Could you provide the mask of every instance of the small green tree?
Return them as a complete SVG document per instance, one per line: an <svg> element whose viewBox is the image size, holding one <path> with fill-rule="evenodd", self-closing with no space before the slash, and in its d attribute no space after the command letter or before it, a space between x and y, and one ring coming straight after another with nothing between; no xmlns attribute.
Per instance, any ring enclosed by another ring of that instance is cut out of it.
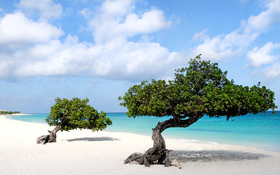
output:
<svg viewBox="0 0 280 175"><path fill-rule="evenodd" d="M212 117L227 116L227 119L238 116L250 113L255 114L260 112L264 112L270 109L274 110L277 107L274 103L274 92L259 84L252 87L238 85L234 84L233 80L230 81L226 78L227 72L224 72L219 68L217 63L201 60L200 55L193 59L191 59L188 67L176 70L175 79L167 82L163 80L152 80L151 83L144 81L139 85L135 85L128 90L123 97L118 98L123 101L119 104L128 108L127 117L145 116L157 116L155 117L172 116L169 120L159 122L153 130L153 134L152 138L154 143L152 148L149 149L143 154L134 153L125 160L125 163L136 161L140 164L147 166L155 162L163 164L170 167L169 152L166 148L164 139L161 134L165 129L173 127L188 127L197 121L205 115Z"/></svg>
<svg viewBox="0 0 280 175"><path fill-rule="evenodd" d="M106 117L106 113L102 111L99 113L91 106L87 104L89 102L88 98L82 100L78 98L73 98L72 100L56 98L55 101L56 103L51 107L51 111L46 120L49 126L56 126L52 131L49 131L49 135L44 135L37 138L37 143L43 143L43 144L47 143L56 142L56 133L59 131L67 131L75 129L91 129L94 131L104 130L107 126L113 124L109 117Z"/></svg>

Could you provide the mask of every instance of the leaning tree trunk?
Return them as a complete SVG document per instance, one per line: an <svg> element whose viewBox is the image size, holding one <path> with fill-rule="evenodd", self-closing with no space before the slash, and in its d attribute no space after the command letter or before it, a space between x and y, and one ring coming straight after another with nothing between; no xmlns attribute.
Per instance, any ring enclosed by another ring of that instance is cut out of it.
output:
<svg viewBox="0 0 280 175"><path fill-rule="evenodd" d="M166 149L165 141L162 135L160 134L166 129L172 127L187 127L194 123L195 122L204 115L200 115L195 117L184 120L182 120L179 118L172 118L166 121L162 122L158 122L157 126L153 129L153 133L152 137L153 143L153 147L147 150L144 154L140 153L134 153L129 156L124 162L126 164L134 161L139 163L141 165L145 164L144 165L148 167L152 164L158 163L159 164L163 164L167 167L171 165L171 162L169 158L169 153L171 150Z"/></svg>
<svg viewBox="0 0 280 175"><path fill-rule="evenodd" d="M57 126L51 131L48 130L49 134L47 135L43 135L37 138L36 142L38 143L36 144L41 144L39 143L44 144L49 143L56 142L56 134L62 127L63 126L59 125Z"/></svg>
<svg viewBox="0 0 280 175"><path fill-rule="evenodd" d="M68 116L67 115L63 115L63 116L59 125L58 125L51 131L48 130L49 134L47 135L43 135L37 138L36 142L38 143L36 144L41 144L39 143L44 144L49 143L56 142L56 133L61 129L65 122Z"/></svg>

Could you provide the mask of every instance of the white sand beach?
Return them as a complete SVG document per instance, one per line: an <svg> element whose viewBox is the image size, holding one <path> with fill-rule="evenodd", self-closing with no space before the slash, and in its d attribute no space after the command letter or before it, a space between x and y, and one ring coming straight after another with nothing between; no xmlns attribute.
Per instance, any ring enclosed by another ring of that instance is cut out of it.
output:
<svg viewBox="0 0 280 175"><path fill-rule="evenodd" d="M206 174L210 175L231 174L278 175L280 174L280 153L260 150L249 147L192 141L180 140L166 139L167 148L173 151L171 155L171 159L177 159L182 164L182 169L175 167L165 167L161 165L153 165L149 168L141 165L131 164L124 165L123 161L132 153L137 152L144 152L152 146L152 142L151 137L127 133L107 132L105 131L99 132L92 132L89 130L75 130L68 132L58 132L57 143L51 143L44 145L36 144L36 138L47 133L51 128L46 124L40 124L24 122L8 119L4 116L0 116L0 175L7 175L82 175L97 174L101 175L108 174L123 175L129 174L140 175L149 174L158 175L173 174L171 175L184 174L190 174L194 175Z"/></svg>

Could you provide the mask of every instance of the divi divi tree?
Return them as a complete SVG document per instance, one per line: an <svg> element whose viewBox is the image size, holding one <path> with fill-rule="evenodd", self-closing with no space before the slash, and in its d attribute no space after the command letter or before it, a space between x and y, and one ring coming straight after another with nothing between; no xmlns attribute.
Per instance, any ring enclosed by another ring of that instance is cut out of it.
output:
<svg viewBox="0 0 280 175"><path fill-rule="evenodd" d="M166 166L172 165L169 159L169 150L166 149L165 141L161 133L168 128L182 127L184 128L189 126L196 122L205 115L212 117L226 116L228 121L229 118L248 114L256 114L260 112L264 112L270 109L274 110L277 107L274 102L274 92L268 89L264 86L260 86L260 83L251 87L234 84L234 80L227 80L227 71L224 72L219 68L217 63L213 63L201 59L199 54L196 58L189 61L189 66L176 70L174 80L166 82L165 80L153 80L150 82L144 80L141 84L130 87L123 97L118 98L122 101L120 105L128 108L127 117L148 116L153 116L157 117L170 116L170 119L159 123L153 129L152 141L153 139L153 147L147 150L144 154L140 153L133 153L123 162L126 163L133 161L149 166L154 163L163 164Z"/></svg>
<svg viewBox="0 0 280 175"><path fill-rule="evenodd" d="M99 114L96 109L91 106L87 104L89 102L88 98L82 100L78 98L73 98L72 100L56 98L55 101L56 103L51 107L51 111L46 120L49 126L56 126L52 131L48 131L50 135L44 135L37 138L37 143L43 143L43 144L47 143L56 142L56 133L59 131L67 131L75 129L90 129L94 131L104 130L107 126L113 124L109 117L106 117L106 113L102 111Z"/></svg>

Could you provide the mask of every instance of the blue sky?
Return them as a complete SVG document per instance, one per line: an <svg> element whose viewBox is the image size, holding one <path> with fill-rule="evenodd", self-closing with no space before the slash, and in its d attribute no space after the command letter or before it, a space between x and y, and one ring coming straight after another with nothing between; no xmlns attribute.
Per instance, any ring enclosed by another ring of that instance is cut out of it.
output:
<svg viewBox="0 0 280 175"><path fill-rule="evenodd" d="M0 1L0 109L17 110L27 113L48 113L56 97L65 98L77 97L82 98L88 97L91 103L98 111L115 112L122 112L127 110L119 105L118 96L123 95L129 87L143 80L158 79L172 79L174 69L187 66L188 60L201 53L203 59L211 60L218 63L223 70L228 70L228 79L234 79L236 84L251 86L260 82L276 93L276 104L280 107L280 0L191 0L185 1L177 0L173 1L163 0L11 0L7 1Z"/></svg>

